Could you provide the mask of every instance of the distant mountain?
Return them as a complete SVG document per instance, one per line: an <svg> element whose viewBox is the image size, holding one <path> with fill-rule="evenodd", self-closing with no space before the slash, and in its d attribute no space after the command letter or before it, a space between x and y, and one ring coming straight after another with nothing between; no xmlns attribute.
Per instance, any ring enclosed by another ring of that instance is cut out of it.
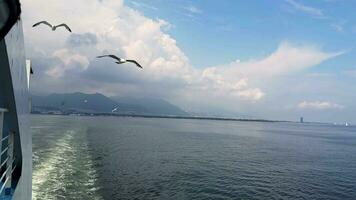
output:
<svg viewBox="0 0 356 200"><path fill-rule="evenodd" d="M161 99L147 98L118 97L110 98L98 93L92 94L88 94L77 92L76 93L62 94L53 94L46 96L32 96L32 105L33 111L38 112L56 111L61 112L77 112L100 113L110 113L114 110L115 113L120 114L153 115L166 115L185 116L190 115L176 106L175 106L168 102Z"/></svg>
<svg viewBox="0 0 356 200"><path fill-rule="evenodd" d="M162 115L174 115L185 116L189 115L189 114L178 107L166 101L161 99L149 98L143 98L123 97L110 97L113 99L119 104L119 109L117 109L121 112L125 112L129 113L132 112L141 114Z"/></svg>
<svg viewBox="0 0 356 200"><path fill-rule="evenodd" d="M73 110L81 112L110 112L119 104L111 99L103 95L98 93L92 94L88 94L77 92L76 93L64 94L53 94L46 96L32 96L32 102L33 110L59 110L64 111Z"/></svg>

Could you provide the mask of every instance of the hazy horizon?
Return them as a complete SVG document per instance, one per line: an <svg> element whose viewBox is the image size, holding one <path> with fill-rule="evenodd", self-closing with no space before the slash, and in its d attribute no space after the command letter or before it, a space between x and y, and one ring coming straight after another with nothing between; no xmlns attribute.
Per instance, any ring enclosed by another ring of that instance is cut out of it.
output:
<svg viewBox="0 0 356 200"><path fill-rule="evenodd" d="M335 0L308 1L304 0L248 1L230 1L218 2L209 0L200 2L186 0L177 2L157 0L150 1L96 0L61 1L55 2L22 0L22 16L27 58L32 60L34 71L31 88L32 94L69 93L73 92L100 93L108 96L154 97L166 100L190 112L221 113L229 114L233 113L271 119L296 121L301 116L307 121L330 122L347 122L356 123L356 90L353 86L356 82L355 40L356 32L356 17L353 10L356 2L346 2ZM142 71L128 64L118 66L109 59L96 59L96 56L108 53L139 61L144 67ZM55 24L65 22L72 28L73 34L63 30L52 31L43 25L32 29L32 24L42 20L47 20Z"/></svg>

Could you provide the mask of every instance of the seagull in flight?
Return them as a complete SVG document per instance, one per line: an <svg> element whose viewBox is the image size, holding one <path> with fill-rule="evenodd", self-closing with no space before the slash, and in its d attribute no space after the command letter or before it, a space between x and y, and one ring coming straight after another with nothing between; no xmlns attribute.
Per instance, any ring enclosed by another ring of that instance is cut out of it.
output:
<svg viewBox="0 0 356 200"><path fill-rule="evenodd" d="M134 63L137 67L142 68L143 68L137 61L133 60L128 60L121 58L118 57L114 55L104 55L100 56L97 56L97 58L109 57L114 59L116 60L118 60L114 63L121 64L129 62Z"/></svg>
<svg viewBox="0 0 356 200"><path fill-rule="evenodd" d="M111 112L113 112L117 111L119 107L115 107Z"/></svg>
<svg viewBox="0 0 356 200"><path fill-rule="evenodd" d="M41 24L44 24L48 26L53 30L51 31L55 31L58 27L64 27L70 32L72 32L68 25L64 23L57 25L54 26L49 23L50 22L45 21L41 21L39 22L34 24L32 27L35 27Z"/></svg>

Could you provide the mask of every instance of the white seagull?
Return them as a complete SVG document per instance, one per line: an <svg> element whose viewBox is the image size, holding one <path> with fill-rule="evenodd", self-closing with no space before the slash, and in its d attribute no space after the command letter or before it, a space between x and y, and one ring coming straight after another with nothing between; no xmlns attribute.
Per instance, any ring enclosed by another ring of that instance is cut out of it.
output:
<svg viewBox="0 0 356 200"><path fill-rule="evenodd" d="M100 56L97 56L97 58L109 57L114 59L118 61L114 63L120 64L127 63L125 62L130 62L136 64L137 67L142 68L143 68L137 61L133 60L128 60L121 58L118 57L114 55L104 55Z"/></svg>
<svg viewBox="0 0 356 200"><path fill-rule="evenodd" d="M113 112L117 111L119 107L115 107L111 112Z"/></svg>
<svg viewBox="0 0 356 200"><path fill-rule="evenodd" d="M55 31L58 27L64 27L70 32L72 32L68 25L64 23L54 26L49 23L50 22L45 21L41 21L39 22L34 24L32 27L35 27L41 24L44 24L48 26L53 30L51 31Z"/></svg>

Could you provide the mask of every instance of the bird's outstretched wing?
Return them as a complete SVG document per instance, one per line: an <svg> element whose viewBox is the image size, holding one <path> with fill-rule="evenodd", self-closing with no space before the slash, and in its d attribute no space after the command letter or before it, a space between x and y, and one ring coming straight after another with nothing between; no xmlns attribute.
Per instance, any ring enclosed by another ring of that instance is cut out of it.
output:
<svg viewBox="0 0 356 200"><path fill-rule="evenodd" d="M52 25L46 21L41 21L39 22L34 24L32 27L35 27L41 24L44 24L50 27L51 29L52 27Z"/></svg>
<svg viewBox="0 0 356 200"><path fill-rule="evenodd" d="M121 58L118 57L114 55L103 55L101 56L97 56L97 58L110 57L120 62L121 62Z"/></svg>
<svg viewBox="0 0 356 200"><path fill-rule="evenodd" d="M64 23L57 25L53 28L55 29L59 27L63 27L62 26L66 28L69 32L72 32L68 25Z"/></svg>
<svg viewBox="0 0 356 200"><path fill-rule="evenodd" d="M130 62L136 64L138 67L143 69L143 68L137 61L133 60L127 60L125 61Z"/></svg>

